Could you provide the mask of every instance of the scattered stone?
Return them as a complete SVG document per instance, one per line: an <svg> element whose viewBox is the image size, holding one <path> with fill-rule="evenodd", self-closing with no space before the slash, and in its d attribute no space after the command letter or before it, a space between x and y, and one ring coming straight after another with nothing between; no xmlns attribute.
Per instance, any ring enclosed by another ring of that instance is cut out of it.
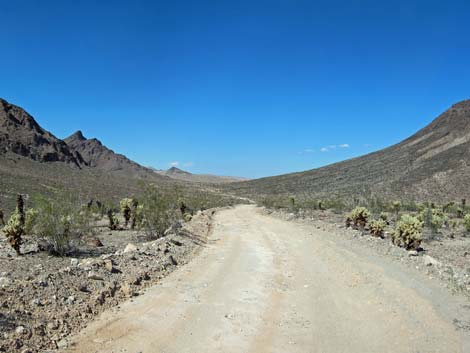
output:
<svg viewBox="0 0 470 353"><path fill-rule="evenodd" d="M76 267L79 266L79 262L80 263L78 259L76 258L72 258L70 261L72 267Z"/></svg>
<svg viewBox="0 0 470 353"><path fill-rule="evenodd" d="M102 247L104 246L100 239L96 237L90 237L86 240L86 244L92 247L98 248L96 247Z"/></svg>
<svg viewBox="0 0 470 353"><path fill-rule="evenodd" d="M69 305L70 305L74 304L75 300L76 300L74 296L70 296L66 299L66 303Z"/></svg>
<svg viewBox="0 0 470 353"><path fill-rule="evenodd" d="M408 256L418 256L418 251L414 250L410 250L409 252L408 250Z"/></svg>

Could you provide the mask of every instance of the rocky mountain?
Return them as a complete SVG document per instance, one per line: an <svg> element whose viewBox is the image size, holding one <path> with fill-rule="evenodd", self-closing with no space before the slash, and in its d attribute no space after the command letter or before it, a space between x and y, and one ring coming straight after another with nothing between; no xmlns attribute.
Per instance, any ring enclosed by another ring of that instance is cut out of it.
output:
<svg viewBox="0 0 470 353"><path fill-rule="evenodd" d="M350 196L411 199L420 200L459 200L464 197L470 199L470 99L456 104L440 115L430 124L409 138L395 145L367 155L308 171L231 184L227 188L240 194L246 195L255 194L262 198L268 195L294 195L307 198L339 198Z"/></svg>
<svg viewBox="0 0 470 353"><path fill-rule="evenodd" d="M64 140L71 150L75 151L77 153L82 157L87 166L106 171L120 171L125 173L138 175L152 173L149 169L142 166L132 161L122 154L118 154L105 146L96 138L88 139L84 137L81 131L78 131L65 139Z"/></svg>
<svg viewBox="0 0 470 353"><path fill-rule="evenodd" d="M78 167L82 166L84 162L79 153L73 150L63 141L44 129L35 121L33 117L20 107L13 105L0 98L0 154L4 155L10 153L26 157L39 162L63 162Z"/></svg>
<svg viewBox="0 0 470 353"><path fill-rule="evenodd" d="M197 183L212 184L223 184L230 183L238 181L247 180L243 178L238 177L224 176L220 176L208 174L193 174L175 167L172 167L167 170L158 170L154 169L155 173L162 175L178 180Z"/></svg>

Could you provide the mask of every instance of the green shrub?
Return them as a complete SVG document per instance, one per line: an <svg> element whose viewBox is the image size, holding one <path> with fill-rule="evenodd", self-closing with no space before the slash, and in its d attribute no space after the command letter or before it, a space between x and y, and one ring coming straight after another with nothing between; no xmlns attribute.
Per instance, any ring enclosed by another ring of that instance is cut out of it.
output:
<svg viewBox="0 0 470 353"><path fill-rule="evenodd" d="M369 222L369 226L370 232L371 234L377 237L382 237L384 236L384 232L386 225L386 224L385 220L381 219L377 219L379 220L372 220Z"/></svg>
<svg viewBox="0 0 470 353"><path fill-rule="evenodd" d="M388 213L384 212L381 212L379 216L380 219L386 222L388 221Z"/></svg>
<svg viewBox="0 0 470 353"><path fill-rule="evenodd" d="M395 230L392 236L392 240L395 245L404 247L408 250L412 249L416 249L420 246L422 239L423 223L417 218L410 215L404 214L398 222Z"/></svg>
<svg viewBox="0 0 470 353"><path fill-rule="evenodd" d="M363 229L367 223L368 219L370 216L370 212L364 207L359 207L361 206L354 208L351 212L348 218L349 219L351 220L354 226L362 227Z"/></svg>

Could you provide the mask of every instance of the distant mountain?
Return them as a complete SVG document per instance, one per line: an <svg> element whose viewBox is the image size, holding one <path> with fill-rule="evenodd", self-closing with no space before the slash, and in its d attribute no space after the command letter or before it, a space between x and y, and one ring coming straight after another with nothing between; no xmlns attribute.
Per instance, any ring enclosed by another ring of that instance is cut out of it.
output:
<svg viewBox="0 0 470 353"><path fill-rule="evenodd" d="M105 171L118 171L130 174L139 175L148 174L152 172L151 170L140 165L132 161L122 154L118 154L105 146L96 138L88 139L84 137L81 131L78 131L65 139L64 140L71 150L76 152L81 155L87 166Z"/></svg>
<svg viewBox="0 0 470 353"><path fill-rule="evenodd" d="M427 126L409 138L398 144L371 154L312 170L243 182L230 184L226 188L243 195L257 195L261 197L276 195L293 195L304 198L341 198L351 196L373 197L424 200L460 200L460 198L470 198L470 100L466 100L454 105Z"/></svg>
<svg viewBox="0 0 470 353"><path fill-rule="evenodd" d="M0 98L0 154L13 153L40 162L62 162L79 167L84 164L83 159L63 141L44 129L35 121L33 117L20 107L13 105Z"/></svg>
<svg viewBox="0 0 470 353"><path fill-rule="evenodd" d="M246 180L248 179L237 177L223 176L219 176L207 174L193 174L175 167L171 167L170 169L166 170L160 170L154 169L155 173L162 175L178 180L196 183L213 184L223 184L230 183L238 181Z"/></svg>

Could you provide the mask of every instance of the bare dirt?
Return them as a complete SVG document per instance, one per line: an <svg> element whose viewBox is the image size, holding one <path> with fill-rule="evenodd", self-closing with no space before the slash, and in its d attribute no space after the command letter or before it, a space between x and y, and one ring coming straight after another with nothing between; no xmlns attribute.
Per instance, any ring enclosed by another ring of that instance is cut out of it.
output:
<svg viewBox="0 0 470 353"><path fill-rule="evenodd" d="M213 230L206 246L192 262L174 272L142 295L112 311L106 311L75 338L69 352L79 353L104 352L163 352L167 353L238 352L358 352L362 353L393 352L470 352L469 322L470 308L468 300L463 297L451 295L440 282L387 257L379 255L331 231L326 231L308 224L290 222L273 217L250 205L240 206L217 213Z"/></svg>

